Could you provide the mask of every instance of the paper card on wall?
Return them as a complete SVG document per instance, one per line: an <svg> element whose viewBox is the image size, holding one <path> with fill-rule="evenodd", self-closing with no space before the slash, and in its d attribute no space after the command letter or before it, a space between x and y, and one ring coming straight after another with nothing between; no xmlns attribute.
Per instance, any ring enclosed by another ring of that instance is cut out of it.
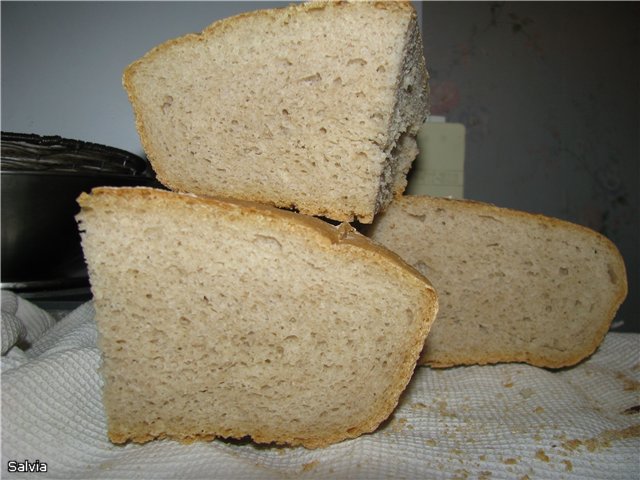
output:
<svg viewBox="0 0 640 480"><path fill-rule="evenodd" d="M420 194L458 198L463 198L464 190L465 127L461 124L453 123L446 123L442 120L434 119L423 124L417 138L419 154L414 162L408 178L408 184L405 194Z"/></svg>

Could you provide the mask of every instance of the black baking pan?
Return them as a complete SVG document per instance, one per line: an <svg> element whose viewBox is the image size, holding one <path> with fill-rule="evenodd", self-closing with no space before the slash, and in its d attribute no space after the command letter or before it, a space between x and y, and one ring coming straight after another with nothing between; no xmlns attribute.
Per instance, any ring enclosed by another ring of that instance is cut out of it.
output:
<svg viewBox="0 0 640 480"><path fill-rule="evenodd" d="M97 186L159 186L147 160L123 150L93 143L62 138L58 136L41 136L33 134L2 132L1 137L1 276L2 288L18 291L28 291L40 289L72 288L88 285L88 277L82 253L78 228L74 218L79 210L76 199L81 192L87 192Z"/></svg>

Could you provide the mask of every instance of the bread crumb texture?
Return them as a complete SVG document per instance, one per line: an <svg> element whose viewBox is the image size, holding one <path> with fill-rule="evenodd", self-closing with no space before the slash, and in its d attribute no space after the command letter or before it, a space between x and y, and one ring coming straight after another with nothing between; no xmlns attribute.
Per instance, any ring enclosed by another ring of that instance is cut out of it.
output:
<svg viewBox="0 0 640 480"><path fill-rule="evenodd" d="M270 10L260 10L215 22L200 34L190 34L159 45L125 70L123 81L134 110L137 126L145 151L162 182L172 190L253 200L338 220L371 222L374 215L405 189L407 173L417 153L416 135L428 112L428 86L424 55L415 11L409 2L320 2Z"/></svg>
<svg viewBox="0 0 640 480"><path fill-rule="evenodd" d="M606 430L602 432L597 436L586 439L571 439L562 442L561 447L562 448L568 451L574 451L583 448L589 452L593 452L612 447L612 442L622 440L629 438L636 438L640 437L640 423L623 429L615 430Z"/></svg>
<svg viewBox="0 0 640 480"><path fill-rule="evenodd" d="M373 431L392 411L411 376L426 335L437 310L436 294L428 282L406 264L360 235L310 217L252 203L216 199L143 188L103 188L81 196L79 220L85 255L88 263L103 356L104 397L110 438L116 443L167 437L185 441L223 437L251 437L258 442L318 447Z"/></svg>
<svg viewBox="0 0 640 480"><path fill-rule="evenodd" d="M437 321L426 343L421 362L437 367L505 362L526 362L537 366L555 368L573 365L591 354L602 341L619 306L627 295L627 282L624 262L616 247L608 239L589 229L557 219L511 210L477 202L420 196L404 196L395 200L387 211L377 217L369 232L374 240L393 250L431 280L438 291L441 306Z"/></svg>

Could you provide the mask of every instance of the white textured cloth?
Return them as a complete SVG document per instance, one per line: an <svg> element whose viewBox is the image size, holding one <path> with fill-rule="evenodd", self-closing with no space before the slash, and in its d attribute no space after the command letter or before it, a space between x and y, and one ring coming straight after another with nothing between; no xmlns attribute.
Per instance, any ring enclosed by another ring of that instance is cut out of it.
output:
<svg viewBox="0 0 640 480"><path fill-rule="evenodd" d="M386 478L429 479L448 478L513 479L529 478L640 479L640 335L609 333L597 354L574 368L551 371L520 364L443 369L418 368L395 413L375 433L318 450L258 446L250 442L211 441L186 445L166 440L137 445L115 446L107 440L105 416L101 401L100 358L92 303L86 303L52 326L48 315L34 307L16 309L19 299L3 291L2 318L3 351L2 364L2 478L126 479L149 478L231 479L250 478ZM37 461L47 467L47 473L28 474L8 472L28 463L34 469ZM4 352L5 336L15 344L17 338L29 338L30 348L11 346Z"/></svg>
<svg viewBox="0 0 640 480"><path fill-rule="evenodd" d="M1 326L2 332L2 356L15 345L22 343L25 348L35 340L39 338L49 329L55 324L55 319L46 312L8 291L2 291L2 322Z"/></svg>

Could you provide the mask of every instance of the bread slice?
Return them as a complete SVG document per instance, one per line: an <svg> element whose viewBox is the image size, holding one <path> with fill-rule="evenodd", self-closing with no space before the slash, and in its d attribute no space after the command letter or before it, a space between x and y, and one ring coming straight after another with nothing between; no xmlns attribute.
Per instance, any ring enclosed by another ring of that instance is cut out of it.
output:
<svg viewBox="0 0 640 480"><path fill-rule="evenodd" d="M117 443L167 437L180 440L251 436L257 442L318 447L373 431L392 412L413 371L437 307L437 296L428 281L394 254L378 246L346 225L337 228L321 220L259 204L209 198L145 188L100 188L79 197L82 243L88 264L103 355L104 396L110 440Z"/></svg>
<svg viewBox="0 0 640 480"><path fill-rule="evenodd" d="M406 175L417 153L416 135L427 114L427 73L415 10L409 2L314 2L281 9L255 11L215 22L199 34L189 34L156 47L126 69L122 81L131 101L141 142L161 182L172 190L258 201L340 221L358 220L367 223L406 187Z"/></svg>
<svg viewBox="0 0 640 480"><path fill-rule="evenodd" d="M421 362L436 367L504 362L523 362L542 367L558 368L575 364L592 353L603 339L617 310L628 292L624 262L617 249L608 239L587 228L556 219L497 207L477 202L420 196L405 196L393 202L387 211L376 219L369 232L371 238L394 251L430 278L439 293L441 306L437 321L426 343Z"/></svg>

